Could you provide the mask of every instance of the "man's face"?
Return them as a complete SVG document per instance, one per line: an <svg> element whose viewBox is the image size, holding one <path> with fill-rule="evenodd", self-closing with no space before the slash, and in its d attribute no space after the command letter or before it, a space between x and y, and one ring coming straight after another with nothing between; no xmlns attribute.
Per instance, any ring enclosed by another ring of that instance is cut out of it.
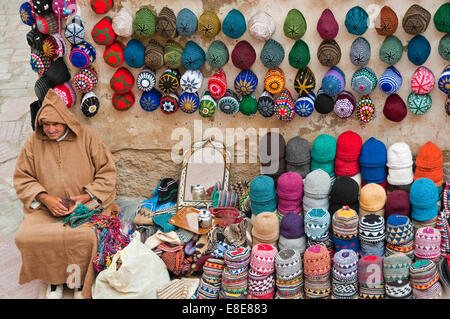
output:
<svg viewBox="0 0 450 319"><path fill-rule="evenodd" d="M60 123L47 122L43 122L43 130L44 132L50 140L56 140L63 136L67 128L67 125Z"/></svg>

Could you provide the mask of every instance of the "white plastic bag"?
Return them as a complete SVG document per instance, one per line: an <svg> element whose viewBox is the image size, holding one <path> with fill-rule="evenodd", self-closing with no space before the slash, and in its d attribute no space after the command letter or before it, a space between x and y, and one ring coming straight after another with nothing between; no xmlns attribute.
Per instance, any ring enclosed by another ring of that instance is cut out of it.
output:
<svg viewBox="0 0 450 319"><path fill-rule="evenodd" d="M141 239L136 232L134 237L131 241L125 248L114 255L111 263L108 268L100 272L97 277L92 289L92 298L97 299L156 299L156 290L164 286L170 282L169 273L164 261L139 240Z"/></svg>

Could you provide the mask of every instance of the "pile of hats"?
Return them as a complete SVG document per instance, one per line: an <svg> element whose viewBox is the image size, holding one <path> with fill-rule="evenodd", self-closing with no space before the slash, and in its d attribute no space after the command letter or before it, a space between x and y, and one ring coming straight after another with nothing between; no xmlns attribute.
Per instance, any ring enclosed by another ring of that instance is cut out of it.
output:
<svg viewBox="0 0 450 319"><path fill-rule="evenodd" d="M370 183L377 183L386 188L386 184L387 174L386 169L387 155L387 151L386 147L383 142L380 141L373 137L371 137L362 146L360 155L359 160L361 177L362 181L362 185Z"/></svg>
<svg viewBox="0 0 450 319"><path fill-rule="evenodd" d="M339 176L336 180L332 186L330 191L329 200L329 211L331 215L339 209L346 205L358 212L359 210L359 186L357 182L353 178L346 176Z"/></svg>
<svg viewBox="0 0 450 319"><path fill-rule="evenodd" d="M304 223L305 233L307 237L307 248L316 245L321 245L327 248L331 257L333 255L334 247L332 236L330 229L331 223L331 218L330 214L327 210L320 208L314 208L307 212L304 217Z"/></svg>
<svg viewBox="0 0 450 319"><path fill-rule="evenodd" d="M247 299L272 299L275 293L276 287L274 272L275 274L275 259L278 253L277 247L267 244L258 244L252 247L250 262L250 268L248 272L248 286L247 290L248 292Z"/></svg>
<svg viewBox="0 0 450 319"><path fill-rule="evenodd" d="M370 183L363 186L360 191L359 204L359 216L361 217L368 214L376 214L384 217L386 200L387 198L386 192L384 188L378 184Z"/></svg>
<svg viewBox="0 0 450 319"><path fill-rule="evenodd" d="M303 193L304 191L303 200L303 208L306 212L314 208L322 208L328 210L329 206L329 201L328 197L331 189L331 179L329 175L323 170L319 168L314 170L307 174L303 182Z"/></svg>
<svg viewBox="0 0 450 319"><path fill-rule="evenodd" d="M383 217L379 215L373 214L367 214L369 215L362 216L359 220L358 229L359 233L360 247L361 256L368 256L372 255L381 256L381 257L385 255L385 248L384 243L386 235L385 230L385 221Z"/></svg>
<svg viewBox="0 0 450 319"><path fill-rule="evenodd" d="M344 206L335 212L332 217L332 225L333 239L335 250L335 252L345 249L354 251L357 254L359 254L359 250L358 229L359 220L357 212L352 209L348 206Z"/></svg>
<svg viewBox="0 0 450 319"><path fill-rule="evenodd" d="M335 163L335 174L338 176L354 176L360 172L359 161L362 145L362 138L358 134L353 131L345 131L338 137L337 141Z"/></svg>
<svg viewBox="0 0 450 319"><path fill-rule="evenodd" d="M290 249L294 250L300 254L302 257L306 248L306 238L304 228L304 220L303 216L298 214L292 213L286 213L282 218L280 222L279 233L279 237L278 246L279 250Z"/></svg>
<svg viewBox="0 0 450 319"><path fill-rule="evenodd" d="M428 178L433 181L438 188L440 194L442 190L442 186L444 182L443 161L443 157L441 149L437 145L430 141L429 141L420 148L417 157L415 161L416 166L414 174L414 180L421 178Z"/></svg>
<svg viewBox="0 0 450 319"><path fill-rule="evenodd" d="M363 256L359 261L358 266L359 296L360 299L383 299L385 294L384 280L383 273L383 257L378 256L374 255Z"/></svg>
<svg viewBox="0 0 450 319"><path fill-rule="evenodd" d="M412 263L411 259L403 253L395 253L395 254L388 256L383 259L383 271L385 286L386 299L412 299L412 288L410 284L409 271L410 267Z"/></svg>
<svg viewBox="0 0 450 319"><path fill-rule="evenodd" d="M412 261L414 258L414 231L413 226L409 217L401 215L392 215L387 218L386 225L386 256L392 255L396 253L405 253Z"/></svg>
<svg viewBox="0 0 450 319"><path fill-rule="evenodd" d="M388 148L387 155L387 161L386 166L388 167L387 186L387 190L391 191L399 189L407 191L408 193L414 178L413 168L413 164L414 164L411 150L408 144L402 142L398 142L393 144Z"/></svg>
<svg viewBox="0 0 450 319"><path fill-rule="evenodd" d="M295 136L288 140L286 147L286 153L285 157L286 163L286 170L298 173L304 178L310 171L310 163L311 161L309 141L299 136Z"/></svg>
<svg viewBox="0 0 450 319"><path fill-rule="evenodd" d="M277 247L277 242L279 238L280 230L280 223L278 218L276 214L272 212L263 212L259 214L252 216L253 220L253 226L251 231L252 239L252 245L254 246L258 244L269 244Z"/></svg>
<svg viewBox="0 0 450 319"><path fill-rule="evenodd" d="M414 299L440 299L442 292L442 286L439 280L439 274L436 265L433 261L429 260L419 260L410 265L410 282Z"/></svg>
<svg viewBox="0 0 450 319"><path fill-rule="evenodd" d="M409 193L403 190L396 190L391 192L387 195L385 207L385 217L386 221L391 215L401 215L409 217L410 216L411 206L409 199Z"/></svg>
<svg viewBox="0 0 450 319"><path fill-rule="evenodd" d="M271 176L277 183L278 178L281 174L285 172L286 168L285 155L286 143L283 136L281 134L274 132L269 132L260 139L259 144L259 155L261 166L261 174Z"/></svg>
<svg viewBox="0 0 450 319"><path fill-rule="evenodd" d="M414 254L417 260L423 259L427 259L435 262L436 264L441 254L441 235L439 230L435 228L431 227L422 227L417 230L414 239Z"/></svg>
<svg viewBox="0 0 450 319"><path fill-rule="evenodd" d="M304 259L304 282L305 299L329 299L331 292L331 282L330 278L331 266L331 258L328 250L323 245L315 245L306 249L303 259Z"/></svg>
<svg viewBox="0 0 450 319"><path fill-rule="evenodd" d="M262 212L275 212L277 209L276 195L276 191L274 181L271 177L264 175L259 175L253 179L250 183L249 195L250 199L250 207L253 215L257 215Z"/></svg>
<svg viewBox="0 0 450 319"><path fill-rule="evenodd" d="M433 181L427 178L419 178L413 182L410 191L411 215L415 230L425 226L435 227L436 225L439 208L438 202L439 200L438 189Z"/></svg>
<svg viewBox="0 0 450 319"><path fill-rule="evenodd" d="M239 247L237 248L231 248L225 251L224 256L224 261L226 266L223 270L221 287L219 293L219 299L245 299L247 291L247 283L248 267L250 260L251 250L245 247Z"/></svg>
<svg viewBox="0 0 450 319"><path fill-rule="evenodd" d="M283 249L278 252L275 258L276 280L276 286L277 290L275 295L275 299L303 299L303 289L304 287L302 259L300 253L293 249Z"/></svg>
<svg viewBox="0 0 450 319"><path fill-rule="evenodd" d="M278 213L282 216L290 212L299 214L303 209L302 203L303 197L303 181L302 176L295 172L288 171L284 173L278 178L276 190L277 196L278 209Z"/></svg>
<svg viewBox="0 0 450 319"><path fill-rule="evenodd" d="M199 286L197 290L197 299L218 299L222 280L222 274L225 267L225 263L223 259L213 258L208 258L205 262L203 266L203 271Z"/></svg>
<svg viewBox="0 0 450 319"><path fill-rule="evenodd" d="M333 258L332 279L332 286L331 299L358 299L358 257L354 250L348 249L343 249L335 253Z"/></svg>
<svg viewBox="0 0 450 319"><path fill-rule="evenodd" d="M327 173L333 179L335 175L334 168L334 162L335 160L337 143L335 138L333 136L326 134L321 134L315 138L312 146L311 153L311 171L318 169L321 169Z"/></svg>

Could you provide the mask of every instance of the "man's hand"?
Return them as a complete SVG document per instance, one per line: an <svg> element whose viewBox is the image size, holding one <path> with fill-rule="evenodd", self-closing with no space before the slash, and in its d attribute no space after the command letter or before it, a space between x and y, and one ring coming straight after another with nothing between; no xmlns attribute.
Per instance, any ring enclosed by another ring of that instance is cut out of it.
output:
<svg viewBox="0 0 450 319"><path fill-rule="evenodd" d="M69 213L71 213L75 210L78 205L79 204L83 204L90 200L92 198L88 195L90 194L81 194L83 195L71 196L70 199L76 202L75 203L69 210Z"/></svg>
<svg viewBox="0 0 450 319"><path fill-rule="evenodd" d="M61 203L61 198L60 198L56 196L52 196L45 193L42 193L37 196L37 200L45 205L50 211L54 216L59 217L69 214L69 210Z"/></svg>

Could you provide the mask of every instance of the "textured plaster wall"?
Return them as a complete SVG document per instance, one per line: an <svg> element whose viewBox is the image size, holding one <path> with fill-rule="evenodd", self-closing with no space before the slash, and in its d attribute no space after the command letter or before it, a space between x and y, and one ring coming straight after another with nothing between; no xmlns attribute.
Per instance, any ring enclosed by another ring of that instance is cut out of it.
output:
<svg viewBox="0 0 450 319"><path fill-rule="evenodd" d="M449 118L444 111L445 95L435 87L431 94L434 106L424 116L417 116L409 112L406 118L400 123L391 122L384 117L382 110L387 96L377 88L371 95L376 107L376 118L368 124L361 124L356 118L340 119L333 113L321 115L316 112L308 118L295 117L293 121L286 123L280 121L275 117L268 119L258 113L250 117L241 114L227 115L218 110L213 118L203 120L198 113L189 115L179 111L171 115L164 114L159 110L148 113L139 106L140 93L135 85L136 104L126 112L116 111L111 104L113 92L109 87L109 81L115 70L104 63L102 56L105 47L96 45L97 59L94 64L99 74L99 84L95 91L101 102L100 112L91 119L86 119L78 108L72 108L82 121L95 127L111 148L118 160L119 177L118 194L124 195L148 197L157 184L159 177L179 178L180 166L171 161L171 150L174 145L180 145L181 136L175 135L176 139L170 139L175 128L185 128L193 136L195 123L201 123L203 132L209 128L218 128L225 134L225 128L267 128L278 128L286 140L298 134L311 142L320 134L326 133L337 137L346 130L353 130L359 133L364 141L373 136L383 141L387 147L398 141L408 142L415 156L421 145L431 140L445 152L447 177L450 160L450 133ZM112 17L123 5L134 14L141 6L147 6L159 12L166 4L177 14L182 8L188 7L199 17L205 9L214 9L222 21L232 8L240 9L248 19L259 10L263 9L270 13L276 23L276 30L273 38L284 46L286 56L280 67L285 71L287 87L294 95L293 83L297 70L290 66L287 58L294 41L283 34L283 22L290 8L300 9L307 21L307 31L303 38L309 46L311 57L309 66L315 74L317 82L316 91L328 68L320 64L316 55L321 39L316 30L317 22L324 8L331 8L341 28L336 39L341 48L342 58L338 65L346 75L346 89L350 91L350 79L357 67L351 64L349 57L350 46L357 36L348 33L344 24L345 16L348 10L356 5L362 6L374 20L383 5L390 5L396 12L399 19L399 26L395 34L404 43L404 55L396 66L403 75L403 85L398 92L405 102L410 91L409 83L416 66L407 59L406 46L411 36L405 33L401 25L402 18L409 6L416 3L426 8L433 15L444 0L392 0L388 1L326 0L278 0L222 1L218 0L168 1L131 0L123 1L115 0L115 8L106 15ZM439 41L444 34L437 32L432 21L424 34L431 43L431 54L425 64L438 78L447 62L439 56L437 49ZM228 39L222 32L214 39L220 39L228 45L230 54L236 43L241 40L248 40L254 47L258 55L252 70L257 74L260 81L255 96L259 96L263 89L262 79L267 70L260 61L259 55L264 43L254 39L246 32L239 40ZM371 59L368 66L374 69L379 78L387 66L377 56L384 37L377 34L372 24L363 36L371 43ZM102 17L91 10L89 0L78 0L80 13L87 31L86 40L95 45L89 32ZM259 164L236 163L232 165L231 180L250 179L259 173ZM233 86L234 79L239 72L230 61L225 67L229 87ZM208 40L196 35L192 37L206 51L213 40ZM202 93L213 70L206 64L201 68L205 78ZM237 153L256 149L255 143L251 141L244 149L233 149ZM177 40L184 45L189 39L178 36ZM140 70L128 68L137 76ZM118 38L126 44L130 39ZM149 40L140 38L145 45ZM159 69L157 76L165 69Z"/></svg>

